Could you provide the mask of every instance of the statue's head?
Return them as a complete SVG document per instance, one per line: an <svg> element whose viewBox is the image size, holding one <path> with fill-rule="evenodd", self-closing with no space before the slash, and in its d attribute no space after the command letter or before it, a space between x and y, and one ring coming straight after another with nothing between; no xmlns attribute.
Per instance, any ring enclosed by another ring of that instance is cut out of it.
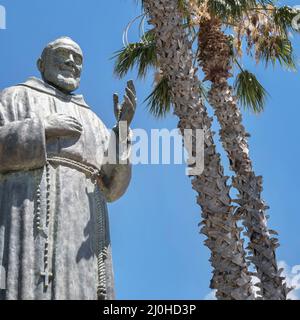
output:
<svg viewBox="0 0 300 320"><path fill-rule="evenodd" d="M79 87L83 61L83 54L80 46L71 39L67 37L61 37L48 44L43 51L41 56L38 60L37 65L44 81L54 86L65 93L70 93Z"/></svg>

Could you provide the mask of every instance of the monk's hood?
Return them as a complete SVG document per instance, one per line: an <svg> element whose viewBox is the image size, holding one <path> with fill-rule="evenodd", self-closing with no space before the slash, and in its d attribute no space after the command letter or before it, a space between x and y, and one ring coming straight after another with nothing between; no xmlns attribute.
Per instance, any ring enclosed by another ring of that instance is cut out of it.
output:
<svg viewBox="0 0 300 320"><path fill-rule="evenodd" d="M26 82L18 84L18 86L24 86L35 90L41 92L57 97L67 102L71 102L80 106L87 108L89 108L89 107L86 103L82 95L68 94L66 94L60 91L42 80L35 77L30 77Z"/></svg>

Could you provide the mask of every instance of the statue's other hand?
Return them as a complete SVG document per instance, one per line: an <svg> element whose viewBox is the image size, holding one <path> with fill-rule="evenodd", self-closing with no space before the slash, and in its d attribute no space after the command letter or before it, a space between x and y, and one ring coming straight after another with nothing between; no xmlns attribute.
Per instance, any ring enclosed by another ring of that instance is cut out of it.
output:
<svg viewBox="0 0 300 320"><path fill-rule="evenodd" d="M46 118L44 123L45 127L46 137L48 138L52 137L69 136L80 136L81 134L83 129L81 123L75 118L74 117L63 114L52 114Z"/></svg>
<svg viewBox="0 0 300 320"><path fill-rule="evenodd" d="M118 94L114 94L113 98L114 106L114 110L117 121L126 121L128 126L129 126L133 119L136 109L136 92L135 87L132 80L131 82L131 80L127 82L126 93L124 96L124 100L120 106L119 101Z"/></svg>

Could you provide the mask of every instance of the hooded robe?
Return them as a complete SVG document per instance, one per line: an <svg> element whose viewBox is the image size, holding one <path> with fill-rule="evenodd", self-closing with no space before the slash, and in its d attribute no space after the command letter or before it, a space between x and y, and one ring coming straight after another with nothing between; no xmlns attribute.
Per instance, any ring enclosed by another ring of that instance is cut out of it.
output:
<svg viewBox="0 0 300 320"><path fill-rule="evenodd" d="M0 300L30 299L49 300L82 299L89 300L114 298L114 287L107 207L106 203L117 200L125 192L130 180L131 172L131 165L103 165L103 157L108 145L109 133L102 122L89 107L80 95L66 95L38 78L31 78L25 83L0 91ZM76 118L83 126L82 136L74 137L68 136L49 139L45 137L44 118L53 113L65 114ZM101 169L110 183L101 187L93 174Z"/></svg>

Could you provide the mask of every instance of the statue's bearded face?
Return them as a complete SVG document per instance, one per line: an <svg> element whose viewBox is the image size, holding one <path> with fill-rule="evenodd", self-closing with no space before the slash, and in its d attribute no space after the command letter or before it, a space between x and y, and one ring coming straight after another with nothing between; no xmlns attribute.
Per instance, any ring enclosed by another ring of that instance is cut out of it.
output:
<svg viewBox="0 0 300 320"><path fill-rule="evenodd" d="M56 87L60 90L66 93L70 93L75 90L79 87L83 61L83 57L82 52L78 45L74 43L70 42L65 42L53 47L47 48L42 57L40 61L40 70L45 81L51 84Z"/></svg>

